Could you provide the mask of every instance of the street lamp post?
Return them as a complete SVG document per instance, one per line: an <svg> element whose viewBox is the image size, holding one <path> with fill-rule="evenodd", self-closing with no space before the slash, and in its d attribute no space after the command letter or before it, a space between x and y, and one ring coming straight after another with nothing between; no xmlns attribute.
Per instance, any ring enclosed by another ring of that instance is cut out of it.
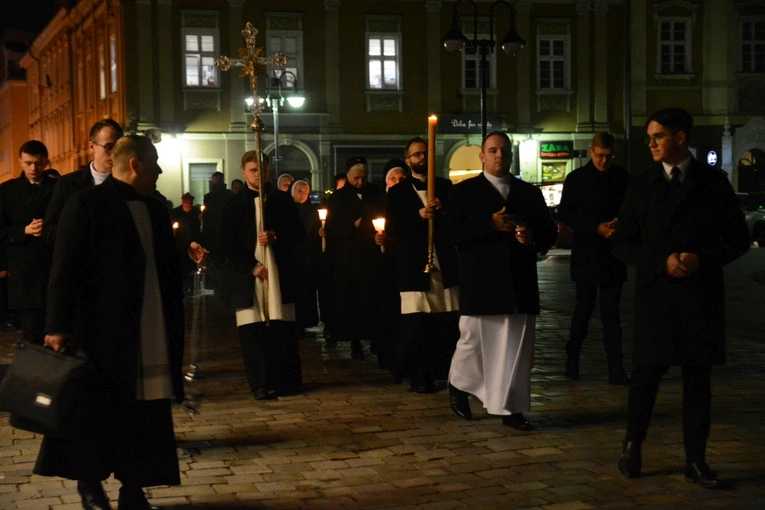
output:
<svg viewBox="0 0 765 510"><path fill-rule="evenodd" d="M490 34L489 39L478 39L478 21L477 6L474 0L458 0L454 5L452 14L453 20L452 27L442 40L446 49L451 52L461 51L465 45L479 52L480 57L479 64L481 121L482 129L482 139L486 138L487 124L486 99L487 87L487 63L488 55L493 52L496 44L494 38L494 8L501 3L507 6L510 11L510 27L508 33L500 42L500 46L505 53L515 55L524 47L526 41L519 36L516 30L514 10L511 4L503 0L497 0L492 3L489 16ZM468 40L459 28L458 5L464 1L468 1L473 7L474 29L473 40Z"/></svg>
<svg viewBox="0 0 765 510"><path fill-rule="evenodd" d="M279 109L284 103L285 99L293 108L301 108L305 101L305 97L299 93L298 82L297 78L294 73L287 71L283 71L277 76L269 77L268 84L268 91L266 99L273 112L274 132L274 151L273 164L275 175L279 176L279 165L280 161L279 150ZM283 93L283 78L289 75L292 77L291 84L292 93L285 97ZM272 88L278 89L278 96L272 96Z"/></svg>

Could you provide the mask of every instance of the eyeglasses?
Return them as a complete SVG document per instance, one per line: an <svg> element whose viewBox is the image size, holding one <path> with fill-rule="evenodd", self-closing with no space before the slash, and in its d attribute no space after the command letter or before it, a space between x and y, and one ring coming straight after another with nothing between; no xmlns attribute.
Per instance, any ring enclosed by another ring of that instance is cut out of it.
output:
<svg viewBox="0 0 765 510"><path fill-rule="evenodd" d="M613 153L603 154L599 154L591 152L591 156L593 159L604 160L610 160L614 158L614 154Z"/></svg>
<svg viewBox="0 0 765 510"><path fill-rule="evenodd" d="M423 152L416 152L411 154L406 157L409 158L414 158L419 159L425 157L427 157L428 153L429 152L425 151Z"/></svg>
<svg viewBox="0 0 765 510"><path fill-rule="evenodd" d="M114 150L115 144L109 143L105 145L100 144L96 142L92 142L93 144L103 148L105 151L110 153Z"/></svg>
<svg viewBox="0 0 765 510"><path fill-rule="evenodd" d="M644 139L644 141L647 145L651 145L652 142L655 142L656 144L660 144L666 137L671 136L667 133L660 133L655 135L649 136Z"/></svg>

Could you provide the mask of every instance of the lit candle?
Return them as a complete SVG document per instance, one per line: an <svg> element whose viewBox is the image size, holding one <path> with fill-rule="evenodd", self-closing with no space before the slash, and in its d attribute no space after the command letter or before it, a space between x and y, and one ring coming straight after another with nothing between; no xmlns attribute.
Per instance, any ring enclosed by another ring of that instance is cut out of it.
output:
<svg viewBox="0 0 765 510"><path fill-rule="evenodd" d="M432 115L428 117L428 151L427 200L429 201L435 198L435 177L436 155L435 139L436 137L436 128L438 119L436 115Z"/></svg>
<svg viewBox="0 0 765 510"><path fill-rule="evenodd" d="M200 208L200 232L203 232L203 219L204 215L205 205L201 205Z"/></svg>
<svg viewBox="0 0 765 510"><path fill-rule="evenodd" d="M176 232L179 227L179 223L178 222L174 222L172 225L174 237L176 234Z"/></svg>
<svg viewBox="0 0 765 510"><path fill-rule="evenodd" d="M324 229L328 211L326 208L322 208L317 210L321 224L321 228ZM322 238L322 252L326 252L326 238L324 235Z"/></svg>
<svg viewBox="0 0 765 510"><path fill-rule="evenodd" d="M385 225L385 218L376 218L372 220L373 225L378 234L382 234L384 233ZM381 244L380 249L382 253L385 253L385 246Z"/></svg>

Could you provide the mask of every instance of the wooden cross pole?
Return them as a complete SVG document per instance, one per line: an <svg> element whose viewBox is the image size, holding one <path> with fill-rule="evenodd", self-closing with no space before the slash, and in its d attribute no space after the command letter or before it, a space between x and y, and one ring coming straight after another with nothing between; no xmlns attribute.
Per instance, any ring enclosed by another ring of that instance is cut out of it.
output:
<svg viewBox="0 0 765 510"><path fill-rule="evenodd" d="M260 213L258 224L260 232L265 232L264 223L264 209L265 173L263 169L261 134L265 128L260 116L264 106L258 99L258 74L267 74L267 65L271 64L281 68L288 62L288 58L281 52L277 52L270 56L264 57L264 48L255 46L258 32L251 23L247 22L242 32L246 47L238 49L239 58L233 59L227 56L221 56L215 61L215 65L224 72L234 67L241 67L240 77L249 77L253 101L250 107L253 117L253 121L250 127L254 131L256 140L256 149L258 156L258 202ZM268 282L264 281L264 296L263 305L265 321L269 325ZM264 256L261 262L267 271L267 257Z"/></svg>

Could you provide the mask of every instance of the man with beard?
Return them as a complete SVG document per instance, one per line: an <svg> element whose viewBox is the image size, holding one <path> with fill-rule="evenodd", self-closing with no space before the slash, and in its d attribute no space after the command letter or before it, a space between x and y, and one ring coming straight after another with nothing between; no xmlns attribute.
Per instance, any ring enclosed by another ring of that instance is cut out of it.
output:
<svg viewBox="0 0 765 510"><path fill-rule="evenodd" d="M484 139L480 156L483 166L483 173L454 185L444 223L444 228L456 246L459 258L460 310L460 338L453 356L449 376L450 403L453 411L464 419L472 419L467 395L475 395L491 415L500 416L504 425L520 430L531 430L531 425L523 415L531 406L530 382L534 356L535 320L540 311L539 292L537 276L537 254L548 250L557 239L557 231L541 192L537 187L515 178L509 171L512 163L512 145L506 133L495 130Z"/></svg>
<svg viewBox="0 0 765 510"><path fill-rule="evenodd" d="M64 205L73 194L83 189L102 184L112 171L112 152L117 140L124 135L123 129L116 121L106 118L95 123L90 130L88 149L93 155L93 160L76 171L61 177L56 183L45 218L43 229L43 238L47 246L52 249L55 242L57 224Z"/></svg>
<svg viewBox="0 0 765 510"><path fill-rule="evenodd" d="M291 195L277 189L268 182L269 161L266 155L262 154L264 190L260 190L258 152L254 150L245 153L241 160L242 174L246 184L243 190L225 200L220 215L220 256L223 266L223 281L221 289L224 298L236 313L236 322L249 386L256 400L270 400L302 385L302 375L297 338L295 334L295 311L297 268L296 249L304 239L305 230ZM262 191L265 212L261 212L259 195Z"/></svg>
<svg viewBox="0 0 765 510"><path fill-rule="evenodd" d="M43 173L49 164L47 148L41 141L31 140L24 143L19 150L19 162L23 170L20 176L0 185L0 248L8 265L8 308L13 311L22 331L22 340L38 344L43 343L45 296L51 254L44 244L42 234L45 224L44 219L56 181Z"/></svg>
<svg viewBox="0 0 765 510"><path fill-rule="evenodd" d="M401 332L396 350L393 372L394 380L399 383L407 375L410 379L411 389L418 393L432 393L436 391L435 379L446 379L449 363L459 336L459 301L457 281L457 257L453 246L445 242L441 234L441 222L452 186L451 181L441 177L434 178L435 198L427 200L428 159L427 144L422 138L415 138L406 143L405 160L411 172L411 178L389 188L386 218L386 235L397 239L398 261L397 276L401 302ZM430 219L434 221L434 259L438 272L424 273L428 260L428 227Z"/></svg>

